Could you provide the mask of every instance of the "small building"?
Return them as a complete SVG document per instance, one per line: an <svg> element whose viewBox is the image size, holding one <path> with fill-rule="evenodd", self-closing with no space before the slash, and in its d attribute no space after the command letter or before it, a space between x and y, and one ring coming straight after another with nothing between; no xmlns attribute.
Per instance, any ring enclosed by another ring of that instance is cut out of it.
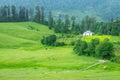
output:
<svg viewBox="0 0 120 80"><path fill-rule="evenodd" d="M84 36L92 36L93 34L93 32L92 32L88 30L89 31L84 32L83 35Z"/></svg>

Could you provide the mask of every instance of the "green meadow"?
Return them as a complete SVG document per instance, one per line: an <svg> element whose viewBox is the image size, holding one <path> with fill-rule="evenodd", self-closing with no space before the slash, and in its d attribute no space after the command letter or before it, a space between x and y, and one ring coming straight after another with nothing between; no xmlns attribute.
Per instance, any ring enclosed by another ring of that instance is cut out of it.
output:
<svg viewBox="0 0 120 80"><path fill-rule="evenodd" d="M76 55L73 51L73 46L67 45L68 46L58 47L53 47L43 46L40 42L41 38L44 36L52 34L56 34L58 37L61 34L57 34L53 32L53 30L49 30L47 26L42 25L32 22L15 22L13 23L0 23L0 80L119 80L120 78L120 64L118 63L111 62L109 61L104 63L100 63L100 59L93 57L84 56L80 56ZM116 36L110 36L102 35L104 36L99 36L85 37L81 38L89 42L91 39L96 38L100 38L101 42L104 38L109 38L111 42L113 42L117 48L115 53L120 55L119 51L120 53L119 45L120 37ZM64 40L67 44L74 40L80 38L78 37L74 37L73 39L69 38L60 38L59 41L60 41ZM94 66L91 65L96 65Z"/></svg>

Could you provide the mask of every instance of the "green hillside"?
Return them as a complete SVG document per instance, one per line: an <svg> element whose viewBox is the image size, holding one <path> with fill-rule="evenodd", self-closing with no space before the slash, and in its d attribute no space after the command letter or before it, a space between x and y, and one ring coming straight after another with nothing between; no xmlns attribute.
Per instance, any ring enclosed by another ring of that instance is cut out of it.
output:
<svg viewBox="0 0 120 80"><path fill-rule="evenodd" d="M0 47L4 47L17 46L22 46L26 44L30 45L33 44L38 43L36 44L40 43L40 39L44 36L43 35L53 34L55 33L51 30L49 30L47 26L42 25L32 22L18 22L14 23L0 23Z"/></svg>
<svg viewBox="0 0 120 80"><path fill-rule="evenodd" d="M0 23L0 80L119 80L120 78L120 71L119 73L120 68L120 64L108 61L108 62L101 63L99 58L84 56L80 56L76 55L73 51L73 46L67 45L68 46L57 47L53 47L43 46L40 42L41 38L46 35L53 34L55 34L53 31L48 29L48 27L43 25L32 22L15 22L13 23ZM94 36L92 37L83 37L83 39L87 40L91 40L92 38L96 38L96 37L101 39L107 37L113 42L115 41L119 42L119 37L115 36ZM68 44L72 41L73 41L78 39L82 37L79 35L72 38L65 37L65 36L69 36L65 34L63 38L59 38L58 42L59 41L63 41L67 43ZM116 53L118 54L119 48ZM60 35L57 34L59 37Z"/></svg>

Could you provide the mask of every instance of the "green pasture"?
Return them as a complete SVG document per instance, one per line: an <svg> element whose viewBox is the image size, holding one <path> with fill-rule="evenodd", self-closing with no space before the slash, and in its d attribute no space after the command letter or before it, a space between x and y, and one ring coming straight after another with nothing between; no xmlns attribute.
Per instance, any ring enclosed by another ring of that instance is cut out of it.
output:
<svg viewBox="0 0 120 80"><path fill-rule="evenodd" d="M119 69L120 71L120 64L111 62L108 62L97 65L88 69L85 69L88 67L94 64L99 62L100 59L95 58L93 57L79 56L73 53L72 48L73 47L66 47L60 48L62 47L58 47L56 48L47 48L49 49L44 48L40 50L33 51L29 51L18 49L0 49L0 80L119 80L120 78ZM107 66L106 70L105 68L104 70L104 66Z"/></svg>
<svg viewBox="0 0 120 80"><path fill-rule="evenodd" d="M41 38L46 35L55 34L53 30L49 30L48 27L43 25L32 22L17 22L11 23L13 22L9 23L0 23L0 80L119 80L120 78L120 65L119 63L109 62L101 63L92 67L88 68L90 66L99 63L100 59L93 57L84 56L80 56L76 55L73 51L73 46L68 45L60 47L53 47L43 46L40 42ZM58 39L58 41L62 41L66 43L66 44L70 44L73 41L75 41L82 38L82 39L87 41L88 43L91 39L96 38L100 38L101 42L104 38L109 38L111 42L118 44L116 47L115 53L119 55L120 50L119 47L120 37L118 36L96 36L86 37L82 37L79 35L77 36L73 35L73 37L62 37ZM60 34L56 34L59 38ZM64 36L66 36L65 33Z"/></svg>

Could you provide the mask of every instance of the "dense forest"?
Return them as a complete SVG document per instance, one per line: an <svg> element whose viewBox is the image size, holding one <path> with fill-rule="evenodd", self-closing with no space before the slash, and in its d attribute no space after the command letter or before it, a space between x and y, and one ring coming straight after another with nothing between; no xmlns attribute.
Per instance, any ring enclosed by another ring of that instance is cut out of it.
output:
<svg viewBox="0 0 120 80"><path fill-rule="evenodd" d="M72 16L67 15L63 16L62 14L58 14L60 15L56 18L58 19L54 19L54 15L51 10L47 13L45 13L44 7L40 6L36 6L34 9L23 7L25 6L20 6L17 10L16 6L12 5L14 6L1 6L0 9L0 21L3 22L15 22L28 21L32 21L46 25L50 26L49 27L49 29L53 29L56 33L62 33L62 34L66 33L81 34L85 31L90 30L95 34L99 34L102 35L100 34L111 35L118 35L116 36L120 35L120 26L119 28L120 24L120 20L119 18L111 19L111 21L107 22L98 22L95 17L91 17L87 16L82 19L82 21L78 22L80 23L76 22L76 17L74 16L70 17ZM48 17L46 16L47 14L48 16Z"/></svg>
<svg viewBox="0 0 120 80"><path fill-rule="evenodd" d="M77 17L76 20L82 20L86 15L91 16L93 16L97 18L95 19L102 21L100 20L105 21L110 21L112 17L113 18L120 17L120 10L118 9L120 6L120 0L76 0L78 1L74 0L13 0L15 1L11 0L0 0L0 5L2 6L12 4L10 5L14 5L18 8L20 7L18 6L23 6L31 8L36 6L39 5L44 6L47 13L48 13L49 10L52 10L54 13L54 17L58 16L60 14L65 14L63 15L67 14L71 16L73 15Z"/></svg>

